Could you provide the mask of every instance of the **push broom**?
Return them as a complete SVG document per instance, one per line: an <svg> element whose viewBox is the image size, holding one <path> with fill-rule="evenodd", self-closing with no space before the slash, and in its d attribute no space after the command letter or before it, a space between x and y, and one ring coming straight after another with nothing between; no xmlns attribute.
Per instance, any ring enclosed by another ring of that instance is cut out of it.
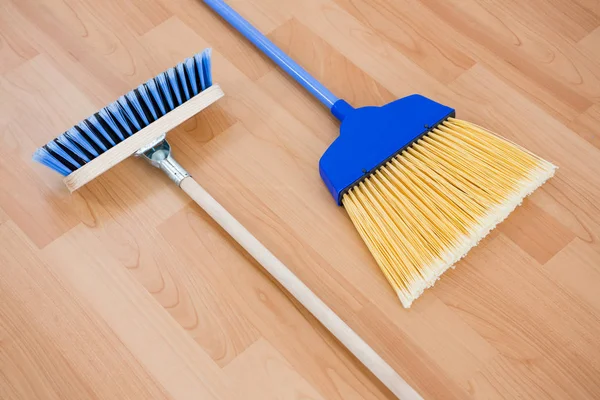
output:
<svg viewBox="0 0 600 400"><path fill-rule="evenodd" d="M485 236L531 193L553 175L556 167L526 150L476 125L454 118L455 110L418 94L399 99L381 107L368 106L355 109L347 102L338 98L222 0L203 0L208 5L327 107L341 123L340 134L321 157L319 164L321 178L336 202L344 207L383 273L406 308Z"/></svg>
<svg viewBox="0 0 600 400"><path fill-rule="evenodd" d="M148 81L68 130L39 149L33 154L33 159L65 176L64 182L69 190L73 192L131 155L140 156L161 170L185 192L258 262L277 281L311 313L377 377L400 399L422 399L380 356L279 260L197 183L171 155L171 149L166 139L166 133L211 104L224 95L219 86L212 84L210 50L207 49Z"/></svg>

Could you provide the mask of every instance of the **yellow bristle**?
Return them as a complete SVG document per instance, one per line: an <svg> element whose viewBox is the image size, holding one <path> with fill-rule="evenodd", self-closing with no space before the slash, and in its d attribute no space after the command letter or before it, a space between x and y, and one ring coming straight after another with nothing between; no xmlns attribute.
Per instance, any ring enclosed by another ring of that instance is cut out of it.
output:
<svg viewBox="0 0 600 400"><path fill-rule="evenodd" d="M434 284L441 274L451 267L518 206L524 198L535 190L554 174L556 167L517 145L473 124L450 118L381 167L377 171L344 194L342 202L355 226L387 279L395 290L404 307L408 308L423 291Z"/></svg>

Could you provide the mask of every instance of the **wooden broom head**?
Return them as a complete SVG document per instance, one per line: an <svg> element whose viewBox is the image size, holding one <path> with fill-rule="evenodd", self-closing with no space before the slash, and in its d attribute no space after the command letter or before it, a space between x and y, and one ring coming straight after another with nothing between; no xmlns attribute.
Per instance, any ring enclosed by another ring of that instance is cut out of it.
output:
<svg viewBox="0 0 600 400"><path fill-rule="evenodd" d="M507 217L524 199L554 174L556 167L526 150L476 125L453 118L449 118L343 195L342 202L355 226L406 309L450 267L458 261L499 223Z"/></svg>
<svg viewBox="0 0 600 400"><path fill-rule="evenodd" d="M218 84L213 85L174 109L128 138L124 140L68 175L63 180L70 192L75 191L141 149L153 143L167 132L173 129L225 95Z"/></svg>
<svg viewBox="0 0 600 400"><path fill-rule="evenodd" d="M65 176L64 182L71 192L79 188L137 151L153 145L172 129L222 97L223 93L218 85L212 84L211 57L211 49L205 49L135 88L49 142L35 151L32 159Z"/></svg>

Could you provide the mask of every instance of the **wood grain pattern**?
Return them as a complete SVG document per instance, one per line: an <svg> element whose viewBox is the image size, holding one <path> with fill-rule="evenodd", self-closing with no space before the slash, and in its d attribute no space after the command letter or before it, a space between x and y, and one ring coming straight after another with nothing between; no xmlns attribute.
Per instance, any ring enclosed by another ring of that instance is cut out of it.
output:
<svg viewBox="0 0 600 400"><path fill-rule="evenodd" d="M453 399L594 399L600 397L600 123L600 3L596 0L467 1L319 0L231 0L235 7L330 88L356 105L381 104L416 91L456 107L459 117L489 127L559 165L558 174L407 311L401 307L343 211L334 204L318 176L317 163L322 152L337 135L337 124L324 109L197 0L4 0L0 2L0 399L111 399L115 398L192 399L392 399L392 395L284 291L261 272L258 265L164 176L140 160L127 159L71 195L58 176L29 160L34 149L137 85L205 47L214 47L214 74L227 96L177 128L170 137L175 158L217 199L426 398Z"/></svg>

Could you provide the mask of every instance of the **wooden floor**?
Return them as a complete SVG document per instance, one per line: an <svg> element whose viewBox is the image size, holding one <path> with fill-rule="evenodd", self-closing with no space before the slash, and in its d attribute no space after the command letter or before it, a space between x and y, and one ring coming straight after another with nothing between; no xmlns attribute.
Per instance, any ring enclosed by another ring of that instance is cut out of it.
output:
<svg viewBox="0 0 600 400"><path fill-rule="evenodd" d="M0 399L387 399L393 396L275 283L166 177L140 160L129 159L71 196L56 174L30 161L33 150L135 86L207 46L214 48L214 74L227 96L169 135L178 161L387 360L415 388L427 399L599 399L600 393L600 0L231 0L232 5L335 92L355 105L382 104L415 91L455 107L459 117L489 127L559 165L559 173L408 310L402 308L341 208L336 206L319 178L317 160L337 133L337 124L320 105L197 0L0 0Z"/></svg>

